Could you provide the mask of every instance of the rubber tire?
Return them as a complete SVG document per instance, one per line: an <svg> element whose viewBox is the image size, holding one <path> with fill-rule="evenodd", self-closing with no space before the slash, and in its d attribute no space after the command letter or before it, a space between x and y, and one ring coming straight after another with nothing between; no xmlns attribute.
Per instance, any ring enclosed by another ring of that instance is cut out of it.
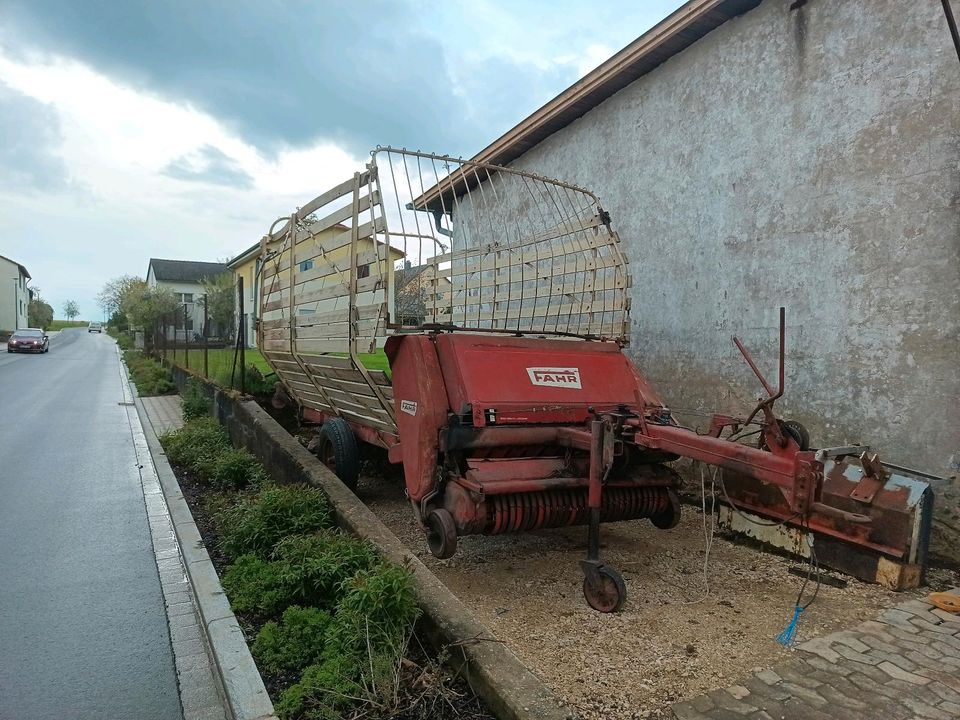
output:
<svg viewBox="0 0 960 720"><path fill-rule="evenodd" d="M808 430L802 424L797 421L791 420L787 420L782 423L782 429L786 432L796 441L799 446L801 451L809 450L810 446L810 438Z"/></svg>
<svg viewBox="0 0 960 720"><path fill-rule="evenodd" d="M428 547L433 555L439 559L447 559L455 554L457 547L457 533L454 521L451 514L445 508L437 508L429 512L426 519Z"/></svg>
<svg viewBox="0 0 960 720"><path fill-rule="evenodd" d="M619 612L626 600L627 594L625 583L621 574L617 571L607 566L603 566L597 570L602 584L602 588L592 588L589 583L589 577L585 575L583 583L583 591L585 599L590 607L599 612L606 613Z"/></svg>
<svg viewBox="0 0 960 720"><path fill-rule="evenodd" d="M672 489L668 489L668 494L670 503L670 507L662 514L650 516L651 523L657 528L663 530L673 529L679 523L681 516L681 504L677 493Z"/></svg>
<svg viewBox="0 0 960 720"><path fill-rule="evenodd" d="M326 454L325 450L330 446L333 452L334 466L330 468L351 492L356 492L360 470L359 449L357 439L347 422L341 418L331 418L324 422L320 431L320 445L318 449L318 456L322 461Z"/></svg>

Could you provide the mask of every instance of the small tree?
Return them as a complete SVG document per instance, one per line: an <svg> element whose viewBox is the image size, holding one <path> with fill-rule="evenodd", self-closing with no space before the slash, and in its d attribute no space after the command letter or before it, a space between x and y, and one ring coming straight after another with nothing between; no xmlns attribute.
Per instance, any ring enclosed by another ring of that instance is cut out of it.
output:
<svg viewBox="0 0 960 720"><path fill-rule="evenodd" d="M46 330L49 327L53 319L54 310L51 306L36 295L34 299L29 302L28 309L28 322L29 326Z"/></svg>
<svg viewBox="0 0 960 720"><path fill-rule="evenodd" d="M143 285L144 281L137 277L129 275L122 275L107 282L97 297L97 304L105 313L112 314L121 311L121 305L123 297L127 290L135 286Z"/></svg>
<svg viewBox="0 0 960 720"><path fill-rule="evenodd" d="M78 304L73 300L69 300L64 303L63 310L65 316L71 321L79 315L79 311Z"/></svg>
<svg viewBox="0 0 960 720"><path fill-rule="evenodd" d="M118 332L125 332L129 329L129 325L127 317L125 313L118 309L118 310L113 311L109 318L108 325L113 328Z"/></svg>
<svg viewBox="0 0 960 720"><path fill-rule="evenodd" d="M207 299L208 315L209 319L218 330L218 334L228 328L234 328L237 323L236 312L236 286L233 273L224 273L203 280L203 284ZM207 335L211 334L207 329Z"/></svg>
<svg viewBox="0 0 960 720"><path fill-rule="evenodd" d="M158 287L150 288L145 281L137 280L128 285L123 291L120 301L120 308L132 326L148 330L159 318L176 310L178 306L178 302L172 291L166 288Z"/></svg>

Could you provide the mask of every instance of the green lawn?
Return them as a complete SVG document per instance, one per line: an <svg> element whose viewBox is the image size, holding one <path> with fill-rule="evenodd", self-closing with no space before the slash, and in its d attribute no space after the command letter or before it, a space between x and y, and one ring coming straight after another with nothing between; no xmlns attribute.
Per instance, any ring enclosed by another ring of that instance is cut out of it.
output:
<svg viewBox="0 0 960 720"><path fill-rule="evenodd" d="M228 380L234 363L233 359L235 350L231 348L212 349L208 350L208 356L209 376L216 378L224 378ZM381 370L389 373L389 364L385 352L381 349L374 353L366 353L360 354L361 361L366 368L373 370ZM267 375L273 371L258 349L246 348L245 353L245 361L248 366L256 367L262 374ZM188 351L189 369L203 373L203 349L192 349ZM185 362L184 350L178 350L175 355L172 350L168 350L167 355L168 360L175 361L177 365L184 366Z"/></svg>
<svg viewBox="0 0 960 720"><path fill-rule="evenodd" d="M50 331L57 331L65 328L78 327L85 327L90 323L87 321L71 320L52 320L47 330Z"/></svg>

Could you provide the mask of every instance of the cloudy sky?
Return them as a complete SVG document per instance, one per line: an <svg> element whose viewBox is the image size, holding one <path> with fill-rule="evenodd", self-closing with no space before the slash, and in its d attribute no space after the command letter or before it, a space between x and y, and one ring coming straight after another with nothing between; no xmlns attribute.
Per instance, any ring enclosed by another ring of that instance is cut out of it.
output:
<svg viewBox="0 0 960 720"><path fill-rule="evenodd" d="M497 0L440 3L423 0L163 0L0 0L0 253L25 265L60 318L65 299L76 299L85 319L101 317L93 299L106 280L122 274L145 275L149 257L214 261L235 255L256 241L272 221L360 168L375 144L403 146L469 157L682 4L681 0L610 1L556 0L550 3Z"/></svg>

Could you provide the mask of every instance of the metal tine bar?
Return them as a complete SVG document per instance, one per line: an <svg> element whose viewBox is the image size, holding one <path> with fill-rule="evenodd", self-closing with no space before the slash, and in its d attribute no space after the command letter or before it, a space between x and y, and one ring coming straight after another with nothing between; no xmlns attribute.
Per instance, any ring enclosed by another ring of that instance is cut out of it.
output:
<svg viewBox="0 0 960 720"><path fill-rule="evenodd" d="M378 259L379 271L379 276L382 280L384 297L379 309L377 325L374 331L374 339L381 328L381 318L385 326L389 320L391 301L390 295L392 287L392 267L390 267L390 236L385 234L385 241L383 245L383 260L379 261L381 246L377 237L375 205L371 200L369 204L369 212L373 242ZM382 206L383 198L379 183L379 174L375 157L372 157L367 167L371 180L368 180L367 193L372 193L375 186L379 202L381 215L386 215ZM383 317L386 310L387 317Z"/></svg>
<svg viewBox="0 0 960 720"><path fill-rule="evenodd" d="M556 226L561 226L565 221L565 216L560 207L551 193L549 187L549 183L540 183L543 187L543 193L553 206L555 213ZM555 277L553 272L555 261L551 252L551 257L548 261L551 270L550 274L551 280ZM568 311L568 327L569 325L570 314ZM576 270L574 273L574 282L576 279ZM574 263L577 268L577 261L575 258ZM562 302L559 303L562 309ZM569 274L564 272L563 275Z"/></svg>
<svg viewBox="0 0 960 720"><path fill-rule="evenodd" d="M530 195L533 206L536 207L540 215L544 229L550 228L550 220L544 213L543 203L539 201L536 193L530 187L530 182L536 182L523 176L519 176L523 183L524 187ZM534 243L534 251L536 256L534 280L535 284L534 293L534 303L536 305L541 297L540 290L540 275L542 272L539 243ZM549 310L552 300L552 288L548 290L546 297L547 305L544 321L541 331L546 331L546 319L550 314ZM520 318L518 312L518 330L520 323Z"/></svg>
<svg viewBox="0 0 960 720"><path fill-rule="evenodd" d="M446 216L450 218L450 227L451 233L455 233L453 222L452 210L447 209L442 190L442 179L436 167L436 162L434 158L430 158L433 171L437 186L441 191L439 194L439 199L441 204L442 216ZM455 248L455 236L451 234L450 239L451 257ZM455 325L454 308L453 303L451 306L451 323ZM454 271L454 265L451 261L451 280L455 280Z"/></svg>
<svg viewBox="0 0 960 720"><path fill-rule="evenodd" d="M505 315L503 319L503 327L506 328L510 323L510 316L511 304L510 297L513 286L514 268L515 264L510 257L514 243L509 242L505 251L508 255L507 274L507 299L505 305ZM510 195L506 191L505 174L497 173L501 179L501 183L504 187L504 199L501 199L497 191L495 182L488 168L484 168L487 178L487 182L499 205L505 206L506 200ZM496 312L498 290L496 272L495 267L494 280L493 307ZM522 301L523 288L522 281L523 266L521 262L520 266L521 274L521 305ZM518 221L517 220L518 234L518 243L521 235ZM482 300L482 288L479 294L479 299ZM522 247L520 247L520 256L522 259Z"/></svg>
<svg viewBox="0 0 960 720"><path fill-rule="evenodd" d="M517 241L508 243L510 247L516 246L516 251L521 261L517 263L510 257L515 250L506 250L508 263L507 268L506 316L503 324L506 328L510 323L510 317L511 305L516 302L509 299L516 281L514 279L516 269L520 269L520 303L518 307L523 307L526 290L523 285L524 276L523 249L520 242L523 237L524 230L520 225L519 214L515 209L512 213L513 223L517 229ZM502 187L504 199L501 204L506 207L506 198L510 198L519 204L519 194L512 192L508 192L507 183L508 176L503 173L497 173L500 177L500 183ZM520 330L521 313L517 312L517 330ZM491 178L490 187L496 191L496 185ZM499 293L498 286L494 286L494 297ZM489 168L486 175L490 176Z"/></svg>
<svg viewBox="0 0 960 720"><path fill-rule="evenodd" d="M526 243L522 242L525 230L519 224L519 212L513 212L514 222L517 228L517 240L510 245L516 247L519 254L519 267L521 274L521 299L517 309L517 327L519 331L521 320L520 310L524 305L524 298L525 290L523 284L525 277L526 264L523 260ZM519 190L510 193L506 192L508 178L514 184L518 184L516 176L508 176L500 172L501 178L501 183L504 188L504 195L514 199L519 207L522 194ZM513 288L512 274L508 277L507 294L508 316L510 305L509 299ZM533 247L537 257L537 264L539 264L539 244L534 242ZM511 267L517 264L511 260ZM534 304L537 300L535 291Z"/></svg>
<svg viewBox="0 0 960 720"><path fill-rule="evenodd" d="M404 258L408 257L407 247L406 230L404 219L404 213L401 206L399 192L397 188L393 156L392 152L388 151L387 156L388 165L390 170L390 176L394 194L394 198L396 202L401 231L404 235L403 242L403 248ZM386 241L389 242L389 234Z"/></svg>
<svg viewBox="0 0 960 720"><path fill-rule="evenodd" d="M590 293L591 303L596 300L596 291L597 273L596 266L599 255L595 242L591 243L590 238L591 231L583 228L577 228L574 233L577 244L583 249L584 254L592 259L594 268L584 273L582 284L583 294L587 293L588 274L591 288ZM591 304L591 311L588 316L589 333L603 335L603 311L599 313L599 327L597 327L597 314L593 309L595 305ZM578 195L572 194L568 189L561 189L561 194L567 199L573 210L575 219L579 220L584 213L584 207L578 204L575 199ZM584 318L580 317L581 324Z"/></svg>
<svg viewBox="0 0 960 720"><path fill-rule="evenodd" d="M578 218L575 206L566 195L566 190L554 185L554 191L559 201L558 208L558 212L561 216L561 222L573 224L571 223ZM587 271L586 264L582 273L578 273L581 277L581 294L586 293L586 278L588 270ZM580 334L582 330L583 312L577 314L577 328L576 333ZM578 243L578 247L583 251L582 237L577 237L577 231L573 231L573 239ZM564 204L564 199L573 212L573 216L568 216L562 208ZM568 324L572 317L573 307L572 304L568 314ZM577 262L581 258L577 255ZM550 189L548 185L548 194Z"/></svg>
<svg viewBox="0 0 960 720"><path fill-rule="evenodd" d="M444 178L449 183L453 202L453 206L450 211L449 215L452 219L454 216L453 211L456 210L459 217L459 204L451 175L448 171ZM456 239L456 229L451 222L451 231L455 234L451 236L451 250L453 250ZM436 171L436 161L433 159L433 166L438 178L438 186L441 190L441 202L442 200L442 187L439 172ZM462 221L458 221L462 236L466 236L466 224ZM463 309L463 325L467 324L466 312L467 312L465 297ZM463 271L465 289L467 283L466 262ZM455 319L451 311L451 321L455 323ZM449 169L449 163L446 164L445 169Z"/></svg>
<svg viewBox="0 0 960 720"><path fill-rule="evenodd" d="M410 196L411 206L414 198L410 175L407 165L406 155L402 155L402 160L406 182ZM423 238L418 239L418 252L417 265L423 265ZM413 216L414 222L418 236L422 236L419 222L419 214L415 209L410 212ZM407 256L405 252L403 267L404 265L404 280L406 285L411 284L411 278L407 276L406 264ZM414 306L419 308L419 302Z"/></svg>
<svg viewBox="0 0 960 720"><path fill-rule="evenodd" d="M494 259L493 278L493 291L494 299L491 306L493 308L491 325L494 329L498 327L498 321L496 317L497 275L500 257L500 253L494 249L493 254ZM474 167L473 171L484 207L485 209L490 206L483 188L484 186L476 169ZM482 300L483 294L483 278L482 261L483 255L481 257L480 287L478 293L477 311L479 317L482 312L483 304ZM487 217L491 232L490 245L497 244L503 239L496 236L496 230L491 217L492 213L484 213ZM504 228L504 237L507 236L506 228ZM499 200L498 196L494 195L495 199ZM498 201L495 206L501 206ZM465 166L461 165L461 169Z"/></svg>
<svg viewBox="0 0 960 720"><path fill-rule="evenodd" d="M466 190L469 206L474 216L477 217L477 209L469 188L469 182L464 169L464 165L461 161L458 165ZM481 258L481 268L478 273L479 287L478 297L482 295L484 272L482 269L482 255ZM482 306L479 302L476 304L477 314L477 327L482 326L480 318L482 313ZM491 220L490 222L491 233L496 234ZM479 227L478 229L478 241L482 242L482 236L479 236ZM484 198L481 192L481 200ZM466 323L466 311L465 313L465 325ZM464 265L466 271L466 261Z"/></svg>
<svg viewBox="0 0 960 720"><path fill-rule="evenodd" d="M439 229L430 232L434 245L431 262L434 277L431 310L431 322L437 322L438 309L437 304L437 291L440 287L439 283L440 273L439 262L435 259L439 253L437 251L438 249L442 250L444 246L438 239ZM420 188L420 196L424 195L426 191L423 180L423 172L419 156L417 156L417 175ZM426 220L427 228L431 229L431 215L428 213ZM415 208L413 211L416 216L417 212ZM413 198L411 189L411 204Z"/></svg>
<svg viewBox="0 0 960 720"><path fill-rule="evenodd" d="M586 230L578 229L573 232L578 246L585 254L589 253L594 260L594 269L583 273L581 286L583 295L587 293L587 284L588 272L592 277L591 288L596 288L596 259L598 255L595 247L591 249L589 243L585 248L583 243ZM557 192L566 198L574 213L574 219L578 219L580 215L579 208L571 197L568 189L562 188ZM591 310L589 316L589 332L603 336L603 315L601 311L599 332L594 328L595 320L595 313ZM591 302L596 299L596 293L594 289L590 293ZM578 334L581 327L582 319L582 313L578 323Z"/></svg>

